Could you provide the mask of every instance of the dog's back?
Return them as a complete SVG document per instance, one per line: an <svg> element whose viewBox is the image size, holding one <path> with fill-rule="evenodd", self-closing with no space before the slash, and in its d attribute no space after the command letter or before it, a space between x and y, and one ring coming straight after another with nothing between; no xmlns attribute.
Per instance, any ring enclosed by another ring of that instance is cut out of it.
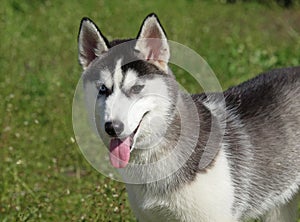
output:
<svg viewBox="0 0 300 222"><path fill-rule="evenodd" d="M286 202L293 198L299 188L300 182L300 73L300 67L290 68L278 69L262 74L255 78L235 87L230 88L224 93L228 110L230 114L227 124L227 129L224 142L228 143L229 162L231 166L233 178L235 186L235 208L242 214L248 216L253 216L256 214L260 214L269 208Z"/></svg>

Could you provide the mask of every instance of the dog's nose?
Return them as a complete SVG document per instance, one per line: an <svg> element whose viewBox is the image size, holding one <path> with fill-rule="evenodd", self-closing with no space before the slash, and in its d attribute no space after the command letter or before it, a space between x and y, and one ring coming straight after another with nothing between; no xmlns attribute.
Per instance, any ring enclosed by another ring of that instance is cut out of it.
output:
<svg viewBox="0 0 300 222"><path fill-rule="evenodd" d="M113 120L113 121L106 122L105 125L105 129L106 133L110 135L110 136L114 136L114 137L118 136L122 133L124 129L124 125L121 121L117 120Z"/></svg>

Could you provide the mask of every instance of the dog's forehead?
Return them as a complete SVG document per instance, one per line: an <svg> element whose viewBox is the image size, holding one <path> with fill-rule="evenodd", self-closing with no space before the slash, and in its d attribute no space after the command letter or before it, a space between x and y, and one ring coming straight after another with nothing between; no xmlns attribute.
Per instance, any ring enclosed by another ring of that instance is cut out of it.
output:
<svg viewBox="0 0 300 222"><path fill-rule="evenodd" d="M87 81L93 82L99 80L105 81L104 80L109 78L113 78L114 71L117 63L121 58L120 56L116 57L108 56L110 55L105 53L94 60L87 69L84 73L84 80Z"/></svg>
<svg viewBox="0 0 300 222"><path fill-rule="evenodd" d="M93 82L100 81L104 83L107 87L112 87L113 85L116 87L120 87L121 83L125 78L128 72L123 70L122 65L123 57L117 57L119 58L107 59L100 59L96 61L88 68L84 74L84 81L87 82Z"/></svg>
<svg viewBox="0 0 300 222"><path fill-rule="evenodd" d="M104 82L108 81L112 81L118 83L118 85L122 84L128 74L134 72L138 77L145 78L152 78L153 74L165 75L166 74L154 65L144 60L142 60L137 56L136 56L132 50L114 50L110 49L107 53L104 53L95 59L84 73L84 81L88 81L93 82L100 80Z"/></svg>

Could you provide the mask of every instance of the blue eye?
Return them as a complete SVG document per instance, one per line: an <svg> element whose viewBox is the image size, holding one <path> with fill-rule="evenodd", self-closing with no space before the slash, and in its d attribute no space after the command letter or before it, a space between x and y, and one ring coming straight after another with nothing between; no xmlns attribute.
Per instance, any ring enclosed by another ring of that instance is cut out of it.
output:
<svg viewBox="0 0 300 222"><path fill-rule="evenodd" d="M106 86L103 84L99 87L99 94L106 94L107 90Z"/></svg>
<svg viewBox="0 0 300 222"><path fill-rule="evenodd" d="M96 83L96 87L98 90L98 96L107 94L108 93L108 89L107 88L104 84L103 82L97 81Z"/></svg>
<svg viewBox="0 0 300 222"><path fill-rule="evenodd" d="M130 93L136 94L140 93L143 88L144 88L144 85L135 85L130 89Z"/></svg>

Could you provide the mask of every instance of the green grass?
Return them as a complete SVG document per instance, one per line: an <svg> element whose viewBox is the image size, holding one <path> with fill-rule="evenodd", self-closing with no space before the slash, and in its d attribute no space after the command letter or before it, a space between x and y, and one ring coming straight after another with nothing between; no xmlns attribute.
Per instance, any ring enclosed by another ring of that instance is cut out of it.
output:
<svg viewBox="0 0 300 222"><path fill-rule="evenodd" d="M300 65L300 8L283 9L279 7L263 5L256 3L223 4L218 1L174 1L170 3L166 1L157 2L151 1L106 1L96 0L90 1L2 0L0 11L0 73L0 158L0 221L135 221L127 201L124 185L106 178L100 174L87 163L73 139L71 116L73 95L81 70L77 62L77 34L81 17L87 16L93 19L109 39L113 38L135 37L141 22L148 13L156 12L165 28L169 38L193 49L206 59L215 72L223 88L239 83L265 70L278 67ZM179 70L176 75L179 81L192 92L198 91L192 79L184 77L184 72Z"/></svg>

